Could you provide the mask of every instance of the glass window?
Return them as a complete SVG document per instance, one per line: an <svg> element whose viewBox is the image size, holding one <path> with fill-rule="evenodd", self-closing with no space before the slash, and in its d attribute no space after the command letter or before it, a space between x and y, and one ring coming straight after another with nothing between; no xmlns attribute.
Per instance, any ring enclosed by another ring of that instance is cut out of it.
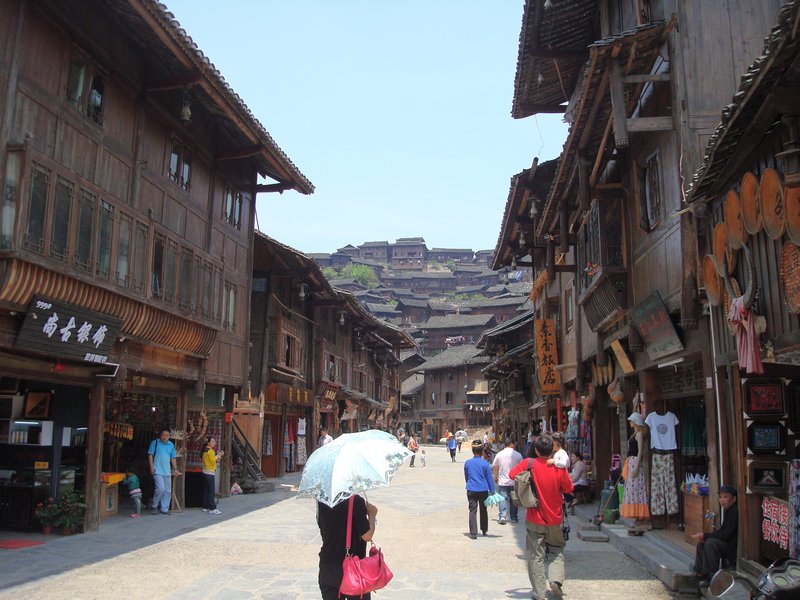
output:
<svg viewBox="0 0 800 600"><path fill-rule="evenodd" d="M225 309L224 307L225 314L223 322L223 328L231 331L235 331L235 318L236 294L235 285L227 281L225 284Z"/></svg>
<svg viewBox="0 0 800 600"><path fill-rule="evenodd" d="M86 78L86 66L81 60L73 59L70 65L66 94L67 99L75 108L80 108L82 104L83 95Z"/></svg>
<svg viewBox="0 0 800 600"><path fill-rule="evenodd" d="M179 249L178 244L170 240L167 247L166 264L166 271L164 277L164 294L163 298L166 302L173 303L175 298L175 280Z"/></svg>
<svg viewBox="0 0 800 600"><path fill-rule="evenodd" d="M97 254L96 275L102 278L108 279L110 270L113 232L114 214L114 207L107 202L101 200L99 224L99 234Z"/></svg>
<svg viewBox="0 0 800 600"><path fill-rule="evenodd" d="M184 148L181 170L180 184L183 189L188 191L190 189L192 158L191 152Z"/></svg>
<svg viewBox="0 0 800 600"><path fill-rule="evenodd" d="M44 240L47 206L47 193L49 185L50 172L38 164L34 163L31 180L31 188L27 227L26 244L28 248L40 253L44 253Z"/></svg>
<svg viewBox="0 0 800 600"><path fill-rule="evenodd" d="M89 92L86 112L88 117L98 124L102 124L103 118L104 81L103 75L95 74L92 78L91 84Z"/></svg>
<svg viewBox="0 0 800 600"><path fill-rule="evenodd" d="M221 270L215 268L214 277L213 300L213 313L212 317L215 321L219 321L221 318L221 304L222 282L222 277Z"/></svg>
<svg viewBox="0 0 800 600"><path fill-rule="evenodd" d="M124 213L120 213L119 233L117 247L117 261L116 276L118 284L127 287L129 284L130 270L132 227L132 218Z"/></svg>
<svg viewBox="0 0 800 600"><path fill-rule="evenodd" d="M243 202L243 195L231 188L227 188L225 193L224 206L224 220L238 229L241 225L241 217Z"/></svg>
<svg viewBox="0 0 800 600"><path fill-rule="evenodd" d="M146 259L148 244L149 226L143 223L137 221L136 230L136 235L134 249L134 266L133 288L138 292L144 292L147 274Z"/></svg>
<svg viewBox="0 0 800 600"><path fill-rule="evenodd" d="M87 272L91 270L92 260L93 234L94 228L95 208L97 199L94 195L87 191L82 189L79 204L77 231L77 237L75 247L75 254L73 263L76 270Z"/></svg>
<svg viewBox="0 0 800 600"><path fill-rule="evenodd" d="M58 260L65 261L68 253L68 249L70 226L71 209L73 194L73 187L72 183L59 176L56 181L54 205L54 209L52 215L50 253L52 257Z"/></svg>
<svg viewBox="0 0 800 600"><path fill-rule="evenodd" d="M179 307L186 309L190 308L191 286L192 252L184 248L181 253L180 264L180 280L178 292Z"/></svg>
<svg viewBox="0 0 800 600"><path fill-rule="evenodd" d="M19 183L20 171L22 163L22 157L20 152L11 151L7 153L6 166L6 173L2 207L0 207L0 249L10 249L11 247L14 235L14 225L16 213L16 199Z"/></svg>
<svg viewBox="0 0 800 600"><path fill-rule="evenodd" d="M164 270L165 238L160 234L155 234L154 239L151 276L151 295L156 298L161 298L163 293L162 286L163 286Z"/></svg>
<svg viewBox="0 0 800 600"><path fill-rule="evenodd" d="M171 180L178 183L181 147L179 143L175 141L173 141L171 149L169 162L168 175Z"/></svg>

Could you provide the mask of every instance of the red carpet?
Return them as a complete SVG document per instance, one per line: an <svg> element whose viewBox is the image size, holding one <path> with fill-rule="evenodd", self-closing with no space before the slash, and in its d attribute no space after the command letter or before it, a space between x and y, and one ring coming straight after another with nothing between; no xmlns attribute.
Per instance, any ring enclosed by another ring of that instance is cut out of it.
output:
<svg viewBox="0 0 800 600"><path fill-rule="evenodd" d="M35 541L20 539L10 539L6 540L0 540L0 549L17 549L29 547L43 544L44 542L39 541Z"/></svg>

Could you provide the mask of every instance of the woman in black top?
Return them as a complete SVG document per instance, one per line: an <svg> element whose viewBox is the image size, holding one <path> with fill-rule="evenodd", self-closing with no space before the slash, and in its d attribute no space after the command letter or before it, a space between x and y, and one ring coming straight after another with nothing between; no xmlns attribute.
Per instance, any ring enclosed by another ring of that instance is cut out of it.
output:
<svg viewBox="0 0 800 600"><path fill-rule="evenodd" d="M332 508L318 501L317 520L323 544L319 554L319 584L323 600L370 600L370 593L363 596L338 596L342 577L342 565L346 551L346 535L349 498L338 503ZM351 535L351 544L350 553L361 558L366 557L367 542L371 540L375 530L377 507L367 502L361 496L355 495L354 500Z"/></svg>

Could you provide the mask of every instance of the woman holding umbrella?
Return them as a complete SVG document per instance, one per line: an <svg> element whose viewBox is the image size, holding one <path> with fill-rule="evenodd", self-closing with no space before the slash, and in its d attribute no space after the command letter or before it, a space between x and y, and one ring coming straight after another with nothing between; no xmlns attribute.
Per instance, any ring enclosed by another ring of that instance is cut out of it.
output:
<svg viewBox="0 0 800 600"><path fill-rule="evenodd" d="M323 600L334 600L341 599L348 600L363 599L370 600L371 595L368 593L363 596L339 596L339 589L342 578L342 565L345 555L349 500L342 500L332 508L321 502L317 502L317 520L323 544L319 554L320 559L318 581ZM366 557L367 543L372 539L376 524L377 507L367 502L362 496L354 495L351 535L351 544L350 553L361 558Z"/></svg>
<svg viewBox="0 0 800 600"><path fill-rule="evenodd" d="M351 496L353 500L352 524L350 530L351 546L348 552L361 558L366 556L366 542L372 540L375 529L377 508L357 494L388 485L400 467L413 453L401 444L393 434L379 430L369 430L364 432L344 434L312 453L306 463L298 490L298 497L309 497L317 500L317 520L323 542L320 552L319 585L323 600L352 597L338 594L342 578L342 565L346 552L348 513ZM369 598L369 593L357 598Z"/></svg>

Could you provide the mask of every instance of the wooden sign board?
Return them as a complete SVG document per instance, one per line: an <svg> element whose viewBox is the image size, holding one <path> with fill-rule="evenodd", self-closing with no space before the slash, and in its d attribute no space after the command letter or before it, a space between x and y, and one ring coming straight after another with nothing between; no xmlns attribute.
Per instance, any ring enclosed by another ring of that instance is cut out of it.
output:
<svg viewBox="0 0 800 600"><path fill-rule="evenodd" d="M558 360L555 333L555 325L553 319L536 319L534 323L534 335L536 343L537 371L542 395L560 395L561 381L560 371L555 370Z"/></svg>
<svg viewBox="0 0 800 600"><path fill-rule="evenodd" d="M616 340L611 343L611 347L622 369L624 374L628 375L634 373L635 369L619 340Z"/></svg>
<svg viewBox="0 0 800 600"><path fill-rule="evenodd" d="M32 350L62 358L68 357L89 362L103 364L109 361L109 357L123 322L117 317L40 296L34 296L29 307L15 342L16 347Z"/></svg>
<svg viewBox="0 0 800 600"><path fill-rule="evenodd" d="M681 351L684 347L677 333L659 293L655 292L630 310L631 320L642 338L649 358L653 360Z"/></svg>

